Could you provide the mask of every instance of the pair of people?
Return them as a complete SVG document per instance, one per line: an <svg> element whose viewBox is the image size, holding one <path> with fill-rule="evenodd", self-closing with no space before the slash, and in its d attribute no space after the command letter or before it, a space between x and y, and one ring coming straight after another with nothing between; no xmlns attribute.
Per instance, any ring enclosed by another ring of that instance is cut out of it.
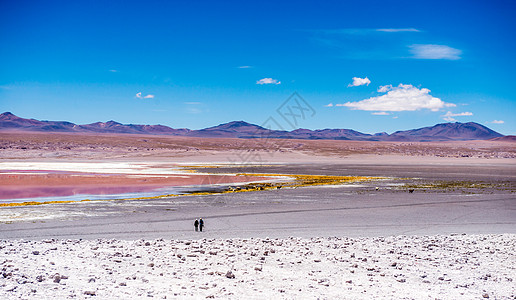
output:
<svg viewBox="0 0 516 300"><path fill-rule="evenodd" d="M199 229L201 233L203 231L204 223L203 219L201 217L200 219L196 219L194 222L195 231L199 231Z"/></svg>

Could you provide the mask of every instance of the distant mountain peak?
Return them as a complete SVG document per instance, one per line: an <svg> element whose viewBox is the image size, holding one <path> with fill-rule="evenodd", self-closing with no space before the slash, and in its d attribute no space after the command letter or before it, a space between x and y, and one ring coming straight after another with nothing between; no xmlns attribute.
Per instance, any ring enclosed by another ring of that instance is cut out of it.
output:
<svg viewBox="0 0 516 300"><path fill-rule="evenodd" d="M10 112L5 112L1 114L0 115L0 120L14 119L19 118Z"/></svg>
<svg viewBox="0 0 516 300"><path fill-rule="evenodd" d="M124 125L120 123L113 120L111 120L107 122L104 123L107 125Z"/></svg>
<svg viewBox="0 0 516 300"><path fill-rule="evenodd" d="M233 122L224 123L211 127L204 129L206 130L221 129L225 129L234 130L242 128L251 129L257 129L266 130L266 129L258 125L253 124L243 121L231 121Z"/></svg>

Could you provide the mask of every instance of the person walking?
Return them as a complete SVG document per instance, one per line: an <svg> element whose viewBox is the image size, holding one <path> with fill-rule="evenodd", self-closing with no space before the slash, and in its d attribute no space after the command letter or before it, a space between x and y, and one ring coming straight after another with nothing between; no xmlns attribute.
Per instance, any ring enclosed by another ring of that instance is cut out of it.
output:
<svg viewBox="0 0 516 300"><path fill-rule="evenodd" d="M195 230L197 233L199 226L199 220L197 219L195 219L194 224ZM202 232L202 229L201 230Z"/></svg>
<svg viewBox="0 0 516 300"><path fill-rule="evenodd" d="M199 228L201 232L203 231L204 223L203 219L201 218L200 217L199 224Z"/></svg>

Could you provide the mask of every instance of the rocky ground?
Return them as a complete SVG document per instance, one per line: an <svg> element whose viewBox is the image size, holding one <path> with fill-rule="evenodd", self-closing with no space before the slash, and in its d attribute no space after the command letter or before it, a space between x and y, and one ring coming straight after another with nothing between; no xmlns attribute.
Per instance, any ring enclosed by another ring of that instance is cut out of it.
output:
<svg viewBox="0 0 516 300"><path fill-rule="evenodd" d="M498 235L454 235L353 238L340 237L303 239L299 238L271 239L267 238L191 240L45 240L40 241L0 240L0 298L7 299L90 298L95 296L100 299L171 298L244 298L317 299L460 299L516 299L515 264L516 234Z"/></svg>

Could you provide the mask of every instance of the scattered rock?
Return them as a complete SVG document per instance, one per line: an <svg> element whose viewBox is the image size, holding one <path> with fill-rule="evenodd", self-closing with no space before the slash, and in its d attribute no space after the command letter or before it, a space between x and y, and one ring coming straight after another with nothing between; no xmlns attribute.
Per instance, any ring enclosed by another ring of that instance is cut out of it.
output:
<svg viewBox="0 0 516 300"><path fill-rule="evenodd" d="M226 278L233 279L235 278L235 275L231 272L233 271L228 271L225 276Z"/></svg>

